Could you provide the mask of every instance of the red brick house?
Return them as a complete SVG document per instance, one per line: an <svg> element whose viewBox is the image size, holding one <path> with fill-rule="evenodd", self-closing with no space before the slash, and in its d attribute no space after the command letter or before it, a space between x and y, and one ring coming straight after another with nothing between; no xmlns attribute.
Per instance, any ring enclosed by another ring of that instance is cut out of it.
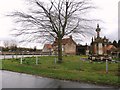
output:
<svg viewBox="0 0 120 90"><path fill-rule="evenodd" d="M68 37L70 38L66 38L62 39L62 49L63 55L76 55L76 45L77 45L73 39L72 40L72 36ZM57 39L56 39L52 45L53 46L53 50L54 54L58 54L57 51L58 50Z"/></svg>
<svg viewBox="0 0 120 90"><path fill-rule="evenodd" d="M117 51L117 48L113 45L108 45L106 49L107 49L107 53L110 54L113 52Z"/></svg>
<svg viewBox="0 0 120 90"><path fill-rule="evenodd" d="M51 44L45 44L42 51L42 54L49 55L53 54L52 53L52 49L53 51L52 46Z"/></svg>

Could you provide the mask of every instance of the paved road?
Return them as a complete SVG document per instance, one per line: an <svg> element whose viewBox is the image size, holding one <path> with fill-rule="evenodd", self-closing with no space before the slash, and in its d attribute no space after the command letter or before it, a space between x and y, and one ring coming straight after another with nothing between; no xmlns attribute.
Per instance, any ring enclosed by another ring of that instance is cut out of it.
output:
<svg viewBox="0 0 120 90"><path fill-rule="evenodd" d="M90 84L81 83L68 81L54 79L46 78L41 77L32 75L18 73L7 71L1 71L2 73L2 88L112 88L107 86L102 86Z"/></svg>

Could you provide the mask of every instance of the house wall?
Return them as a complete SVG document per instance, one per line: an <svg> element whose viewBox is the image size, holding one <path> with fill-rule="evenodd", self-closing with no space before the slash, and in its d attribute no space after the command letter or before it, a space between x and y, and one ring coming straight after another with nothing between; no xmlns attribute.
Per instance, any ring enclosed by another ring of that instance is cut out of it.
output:
<svg viewBox="0 0 120 90"><path fill-rule="evenodd" d="M58 55L58 46L53 46L53 55Z"/></svg>
<svg viewBox="0 0 120 90"><path fill-rule="evenodd" d="M45 55L52 55L53 50L51 49L46 48L48 47L43 47L42 54Z"/></svg>
<svg viewBox="0 0 120 90"><path fill-rule="evenodd" d="M76 53L76 45L73 43L66 43L68 44L64 45L64 54L71 54L75 55Z"/></svg>
<svg viewBox="0 0 120 90"><path fill-rule="evenodd" d="M67 39L65 41L65 38L62 42L62 54L65 55L76 55L76 43L71 39L73 38L71 38ZM53 45L53 54L56 54L54 55L58 54L58 51L57 44Z"/></svg>
<svg viewBox="0 0 120 90"><path fill-rule="evenodd" d="M44 47L42 51L43 52L49 52L50 50L45 47Z"/></svg>

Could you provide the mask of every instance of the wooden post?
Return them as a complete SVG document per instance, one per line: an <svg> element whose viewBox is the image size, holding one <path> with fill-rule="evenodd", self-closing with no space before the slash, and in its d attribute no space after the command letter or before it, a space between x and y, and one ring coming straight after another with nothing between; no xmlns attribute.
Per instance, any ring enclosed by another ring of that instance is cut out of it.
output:
<svg viewBox="0 0 120 90"><path fill-rule="evenodd" d="M108 73L108 60L106 60L106 73Z"/></svg>
<svg viewBox="0 0 120 90"><path fill-rule="evenodd" d="M38 65L38 57L36 55L36 65Z"/></svg>
<svg viewBox="0 0 120 90"><path fill-rule="evenodd" d="M21 57L20 62L21 65L22 63L23 57Z"/></svg>

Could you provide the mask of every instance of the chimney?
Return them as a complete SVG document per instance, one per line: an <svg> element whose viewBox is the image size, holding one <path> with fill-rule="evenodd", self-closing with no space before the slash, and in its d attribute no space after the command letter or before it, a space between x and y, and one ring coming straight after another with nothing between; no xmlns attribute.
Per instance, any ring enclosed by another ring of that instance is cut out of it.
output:
<svg viewBox="0 0 120 90"><path fill-rule="evenodd" d="M71 40L72 39L72 35L70 35Z"/></svg>
<svg viewBox="0 0 120 90"><path fill-rule="evenodd" d="M55 41L57 41L57 37L55 37Z"/></svg>
<svg viewBox="0 0 120 90"><path fill-rule="evenodd" d="M92 44L93 42L93 36L92 38Z"/></svg>

